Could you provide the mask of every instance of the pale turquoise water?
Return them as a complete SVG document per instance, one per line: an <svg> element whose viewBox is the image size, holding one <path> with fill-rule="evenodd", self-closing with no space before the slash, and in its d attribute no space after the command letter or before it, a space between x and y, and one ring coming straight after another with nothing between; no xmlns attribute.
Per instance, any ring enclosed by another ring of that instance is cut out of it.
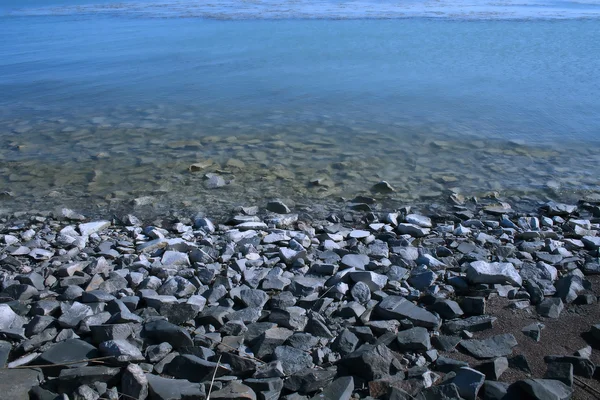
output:
<svg viewBox="0 0 600 400"><path fill-rule="evenodd" d="M172 204L226 197L235 203L279 196L305 201L312 198L348 196L365 191L381 178L399 187L398 202L447 195L452 189L469 195L495 190L509 194L562 197L600 189L596 175L600 134L600 20L595 19L598 3L550 2L520 6L494 18L455 16L449 7L439 9L447 18L372 19L367 9L342 7L346 2L314 2L285 16L271 2L237 2L247 8L230 7L235 1L218 3L218 15L191 7L185 2L136 2L118 6L107 0L93 7L71 0L58 7L40 8L45 2L4 3L0 11L0 156L0 187L16 196L3 202L5 208L62 203L106 207L144 195L158 196ZM204 189L202 176L186 173L188 164L209 158L215 160L217 173L232 174L235 184L217 192ZM314 189L309 182L317 176L328 176L333 182L329 187ZM228 158L242 159L248 168L226 170ZM407 10L418 16L418 2L407 2ZM348 14L325 20L328 11ZM273 176L273 170L287 170L283 177ZM347 162L342 172L335 163Z"/></svg>

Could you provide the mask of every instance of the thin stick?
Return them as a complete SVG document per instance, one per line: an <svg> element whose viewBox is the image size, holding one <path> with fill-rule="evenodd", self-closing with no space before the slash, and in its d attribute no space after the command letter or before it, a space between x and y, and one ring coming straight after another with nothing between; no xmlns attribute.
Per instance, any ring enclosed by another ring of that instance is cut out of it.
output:
<svg viewBox="0 0 600 400"><path fill-rule="evenodd" d="M600 395L600 391L591 386L577 377L573 376L575 377L573 377L576 382L584 386L590 390L594 392L599 395Z"/></svg>
<svg viewBox="0 0 600 400"><path fill-rule="evenodd" d="M212 377L211 383L209 389L208 395L206 400L210 400L210 398L213 387L214 382L218 368L219 368L222 355L220 355Z"/></svg>
<svg viewBox="0 0 600 400"><path fill-rule="evenodd" d="M226 344L222 342L218 342L218 346L223 346L237 352L240 357L249 359L258 362L262 364L266 364L266 362L260 359L255 357L248 354L242 353L242 351L232 346ZM204 335L198 334L195 335L197 336L201 336L206 338L211 339L211 338Z"/></svg>
<svg viewBox="0 0 600 400"><path fill-rule="evenodd" d="M97 358L74 361L62 363L53 364L37 365L26 365L18 366L10 368L6 367L0 369L16 369L37 368L47 368L59 366L65 366L69 365L82 363L87 362L94 362L103 363L102 360L111 359L115 356L106 356Z"/></svg>

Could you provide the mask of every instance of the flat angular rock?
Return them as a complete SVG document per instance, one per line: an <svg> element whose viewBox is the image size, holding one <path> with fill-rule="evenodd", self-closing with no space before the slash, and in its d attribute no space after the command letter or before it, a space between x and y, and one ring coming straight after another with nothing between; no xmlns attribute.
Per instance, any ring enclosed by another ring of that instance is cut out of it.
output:
<svg viewBox="0 0 600 400"><path fill-rule="evenodd" d="M418 238L426 236L430 233L430 229L428 228L421 227L417 225L409 223L401 223L397 225L397 230L399 234L406 234L416 238Z"/></svg>
<svg viewBox="0 0 600 400"><path fill-rule="evenodd" d="M291 375L303 369L312 367L313 363L311 355L301 350L288 346L280 346L276 348L274 353L275 359L281 362L283 369L284 375Z"/></svg>
<svg viewBox="0 0 600 400"><path fill-rule="evenodd" d="M425 216L417 214L409 214L405 216L405 221L408 223L416 225L420 227L427 228L431 228L432 224L431 219Z"/></svg>
<svg viewBox="0 0 600 400"><path fill-rule="evenodd" d="M531 338L537 342L539 342L541 335L541 329L543 329L544 325L540 323L533 323L526 326L522 329L523 334Z"/></svg>
<svg viewBox="0 0 600 400"><path fill-rule="evenodd" d="M181 379L173 379L161 377L157 375L147 374L149 397L152 400L179 400L185 398L192 399L190 398L204 399L206 396L204 385L199 383L193 383L187 380Z"/></svg>
<svg viewBox="0 0 600 400"><path fill-rule="evenodd" d="M123 373L121 381L121 393L132 398L139 400L145 400L148 396L148 380L142 368L136 364L129 364Z"/></svg>
<svg viewBox="0 0 600 400"><path fill-rule="evenodd" d="M390 375L390 368L395 357L391 351L384 345L372 346L374 345L364 345L357 350L346 357L341 359L339 364L346 368L350 374L360 376L368 381L382 378Z"/></svg>
<svg viewBox="0 0 600 400"><path fill-rule="evenodd" d="M466 400L476 400L477 395L485 380L485 375L480 372L468 367L463 367L457 371L456 375L452 381L453 384L457 387L461 397Z"/></svg>
<svg viewBox="0 0 600 400"><path fill-rule="evenodd" d="M453 320L445 322L442 328L446 333L453 334L462 331L476 332L481 331L492 328L493 324L498 318L492 316L486 315L480 315L478 316L474 316L463 319Z"/></svg>
<svg viewBox="0 0 600 400"><path fill-rule="evenodd" d="M507 398L508 390L510 384L503 382L501 382L486 380L483 385L482 389L483 395L483 400L501 400Z"/></svg>
<svg viewBox="0 0 600 400"><path fill-rule="evenodd" d="M182 347L193 347L193 342L188 332L184 329L168 322L164 320L155 320L157 321L152 321L145 324L142 332L144 336L157 344L164 342L168 342L174 349L178 349Z"/></svg>
<svg viewBox="0 0 600 400"><path fill-rule="evenodd" d="M0 304L0 329L8 329L10 328L17 317L17 314L6 304Z"/></svg>
<svg viewBox="0 0 600 400"><path fill-rule="evenodd" d="M379 303L376 308L376 312L382 319L398 319L396 320L408 319L412 321L415 325L427 328L436 329L440 324L440 319L428 311L399 296L388 296Z"/></svg>
<svg viewBox="0 0 600 400"><path fill-rule="evenodd" d="M573 377L574 373L573 364L569 363L557 362L548 363L546 373L545 371L544 379L550 379L560 381L571 388L573 385Z"/></svg>
<svg viewBox="0 0 600 400"><path fill-rule="evenodd" d="M531 399L538 400L566 400L570 399L573 393L573 389L561 382L556 380L542 379L528 379L516 382L513 386L519 389L521 393L528 395Z"/></svg>
<svg viewBox="0 0 600 400"><path fill-rule="evenodd" d="M291 211L287 205L286 205L282 202L278 200L274 200L276 201L271 201L267 203L266 209L269 211L279 214L289 214Z"/></svg>
<svg viewBox="0 0 600 400"><path fill-rule="evenodd" d="M487 339L479 340L474 339L463 341L458 345L466 352L474 357L479 359L494 358L509 355L512 353L512 348L518 344L516 340L512 334L504 334L491 337Z"/></svg>
<svg viewBox="0 0 600 400"><path fill-rule="evenodd" d="M44 380L44 376L41 370L29 369L0 369L0 398L14 400L29 400L30 398L28 393L31 388L38 385Z"/></svg>
<svg viewBox="0 0 600 400"><path fill-rule="evenodd" d="M81 236L89 236L93 234L104 230L111 225L110 221L97 221L93 222L79 224L78 228Z"/></svg>
<svg viewBox="0 0 600 400"><path fill-rule="evenodd" d="M210 395L210 399L217 399L240 400L256 400L257 398L256 394L251 387L245 385L240 383L232 382L224 388L220 390L212 392Z"/></svg>
<svg viewBox="0 0 600 400"><path fill-rule="evenodd" d="M351 280L356 283L361 282L365 283L371 291L375 291L383 289L387 283L388 279L387 276L373 272L367 271L355 271L348 274Z"/></svg>
<svg viewBox="0 0 600 400"><path fill-rule="evenodd" d="M99 349L103 356L113 356L116 360L121 362L130 361L141 361L145 359L139 348L135 346L126 340L122 339L115 340L111 340L103 342L99 345Z"/></svg>
<svg viewBox="0 0 600 400"><path fill-rule="evenodd" d="M358 270L364 270L366 265L371 261L367 255L359 254L348 254L343 256L341 262L342 266L346 268L354 268Z"/></svg>
<svg viewBox="0 0 600 400"><path fill-rule="evenodd" d="M284 388L295 393L306 394L314 393L315 392L331 383L336 375L336 370L319 370L312 368L307 368L296 373L287 379L284 384Z"/></svg>
<svg viewBox="0 0 600 400"><path fill-rule="evenodd" d="M428 330L422 327L416 327L403 331L399 332L396 339L398 343L400 350L405 351L410 351L425 352L431 348L430 336Z"/></svg>
<svg viewBox="0 0 600 400"><path fill-rule="evenodd" d="M447 319L452 319L456 318L461 317L464 313L460 306L459 306L457 302L447 299L437 301L431 306L431 310L439 314L442 318Z"/></svg>
<svg viewBox="0 0 600 400"><path fill-rule="evenodd" d="M231 373L231 369L227 365L205 360L190 354L184 354L182 355L178 355L169 363L165 367L165 371L164 372L178 379L186 379L192 382L202 382L206 380L210 380L215 371L217 377Z"/></svg>
<svg viewBox="0 0 600 400"><path fill-rule="evenodd" d="M477 369L485 375L486 379L490 380L497 381L500 377L509 367L509 363L507 357L498 357L491 361L480 364Z"/></svg>
<svg viewBox="0 0 600 400"><path fill-rule="evenodd" d="M354 390L354 380L352 376L345 376L337 379L323 389L323 391L310 399L312 400L350 400L351 397Z"/></svg>
<svg viewBox="0 0 600 400"><path fill-rule="evenodd" d="M515 286L522 286L522 279L515 267L510 263L501 263L497 262L493 263L489 263L484 261L475 261L470 263L469 267L467 269L467 279L472 283L495 284L511 284Z"/></svg>
<svg viewBox="0 0 600 400"><path fill-rule="evenodd" d="M540 316L557 319L559 317L564 307L562 300L559 298L554 297L552 298L547 298L542 301L537 307L537 311Z"/></svg>
<svg viewBox="0 0 600 400"><path fill-rule="evenodd" d="M570 356L566 356L551 355L543 357L546 363L568 363L573 365L573 374L587 378L592 378L594 375L596 367L592 361L588 358L584 357Z"/></svg>
<svg viewBox="0 0 600 400"><path fill-rule="evenodd" d="M52 346L52 347L41 354L36 361L40 364L60 364L73 362L98 357L98 350L92 345L80 339L68 339ZM70 365L69 368L74 368L78 366L86 366L88 362L82 361L82 363L74 364ZM56 367L60 369L65 367Z"/></svg>

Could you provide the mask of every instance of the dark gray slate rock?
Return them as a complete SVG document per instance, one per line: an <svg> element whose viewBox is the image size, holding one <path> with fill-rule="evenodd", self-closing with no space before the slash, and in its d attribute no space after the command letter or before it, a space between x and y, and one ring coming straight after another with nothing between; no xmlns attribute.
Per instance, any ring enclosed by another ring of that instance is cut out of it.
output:
<svg viewBox="0 0 600 400"><path fill-rule="evenodd" d="M92 345L80 339L68 339L54 345L39 356L35 363L44 364L59 364L88 359L98 357L98 350ZM81 363L69 365L69 368L88 365L86 361ZM56 371L65 368L64 366L57 366ZM48 368L45 370L54 370L55 368Z"/></svg>
<svg viewBox="0 0 600 400"><path fill-rule="evenodd" d="M479 316L474 316L463 319L452 320L448 321L443 324L442 329L447 333L452 334L457 333L463 331L475 332L482 331L487 329L491 329L493 324L497 319L496 317L485 315L477 315Z"/></svg>
<svg viewBox="0 0 600 400"><path fill-rule="evenodd" d="M257 398L256 394L251 387L237 382L230 382L226 387L222 389L217 391L213 391L210 395L211 399L242 400L256 400Z"/></svg>
<svg viewBox="0 0 600 400"><path fill-rule="evenodd" d="M67 368L62 370L57 378L52 381L53 390L60 392L67 392L75 390L79 385L93 385L96 383L104 383L110 386L118 385L120 379L121 369L112 367L93 365L92 366L88 366L73 368Z"/></svg>
<svg viewBox="0 0 600 400"><path fill-rule="evenodd" d="M363 377L365 380L369 381L390 375L390 368L395 357L391 351L384 345L372 346L374 345L363 345L363 346L340 361L340 365L346 368L350 374Z"/></svg>
<svg viewBox="0 0 600 400"><path fill-rule="evenodd" d="M507 357L499 357L495 359L481 364L476 368L485 375L488 380L492 380L497 381L500 377L509 367L509 363Z"/></svg>
<svg viewBox="0 0 600 400"><path fill-rule="evenodd" d="M463 297L461 303L461 308L466 315L481 315L485 314L486 308L486 301L484 297Z"/></svg>
<svg viewBox="0 0 600 400"><path fill-rule="evenodd" d="M12 349L12 346L10 342L4 341L0 341L0 368L5 368L9 358L10 353Z"/></svg>
<svg viewBox="0 0 600 400"><path fill-rule="evenodd" d="M569 363L557 362L551 362L553 363L548 363L546 372L544 376L545 379L550 379L560 381L571 388L573 385L573 377L574 373L573 368L573 364Z"/></svg>
<svg viewBox="0 0 600 400"><path fill-rule="evenodd" d="M157 344L164 342L168 342L174 349L178 349L182 347L193 347L193 342L188 332L184 329L180 327L163 320L155 320L145 324L142 332L142 336Z"/></svg>
<svg viewBox="0 0 600 400"><path fill-rule="evenodd" d="M283 203L283 202L279 200L275 200L267 203L266 209L269 211L279 214L287 214L291 212L291 211L288 206Z"/></svg>
<svg viewBox="0 0 600 400"><path fill-rule="evenodd" d="M217 370L217 363L205 360L191 354L177 355L174 359L165 366L165 373L179 379L186 379L192 382L202 382L212 377L216 369L216 377L231 373L231 369L227 366L220 363Z"/></svg>
<svg viewBox="0 0 600 400"><path fill-rule="evenodd" d="M556 380L540 379L526 379L515 383L508 389L512 392L513 387L519 391L523 395L528 395L530 399L539 400L566 400L570 399L573 393L573 389L561 382Z"/></svg>
<svg viewBox="0 0 600 400"><path fill-rule="evenodd" d="M437 335L432 337L431 342L436 349L442 351L452 351L459 344L462 339L458 336Z"/></svg>
<svg viewBox="0 0 600 400"><path fill-rule="evenodd" d="M377 315L384 319L398 319L396 320L409 319L417 326L435 329L439 327L441 321L435 315L400 296L389 296L385 298L377 305L376 310Z"/></svg>
<svg viewBox="0 0 600 400"><path fill-rule="evenodd" d="M0 398L14 400L29 400L30 398L28 393L31 388L40 384L44 379L44 375L40 370L30 369L0 369Z"/></svg>
<svg viewBox="0 0 600 400"><path fill-rule="evenodd" d="M245 384L253 389L260 399L272 399L274 400L279 398L280 393L283 388L283 380L278 377L271 377L269 378L253 378L244 380Z"/></svg>
<svg viewBox="0 0 600 400"><path fill-rule="evenodd" d="M510 384L503 382L501 382L486 380L483 385L482 390L484 400L501 400L503 399L508 400L506 398Z"/></svg>
<svg viewBox="0 0 600 400"><path fill-rule="evenodd" d="M284 388L292 392L295 392L303 394L311 394L328 385L332 382L336 375L337 371L335 370L319 370L312 368L307 368L296 373L287 379L284 384Z"/></svg>
<svg viewBox="0 0 600 400"><path fill-rule="evenodd" d="M522 329L522 333L536 341L539 341L541 336L541 330L544 326L543 324L539 323L533 323L531 324L526 326Z"/></svg>
<svg viewBox="0 0 600 400"><path fill-rule="evenodd" d="M354 268L358 270L364 270L366 265L370 262L368 255L358 254L348 254L342 257L341 264L346 268Z"/></svg>
<svg viewBox="0 0 600 400"><path fill-rule="evenodd" d="M348 329L344 329L336 338L332 345L332 349L339 352L343 356L352 353L356 348L359 345L360 341L358 337Z"/></svg>
<svg viewBox="0 0 600 400"><path fill-rule="evenodd" d="M405 351L410 351L425 352L431 348L430 336L428 330L422 327L416 327L403 331L399 332L396 338L399 346L400 350Z"/></svg>
<svg viewBox="0 0 600 400"><path fill-rule="evenodd" d="M555 319L559 317L564 307L562 300L559 298L554 297L552 298L547 298L540 303L537 307L538 314L544 317L553 318Z"/></svg>
<svg viewBox="0 0 600 400"><path fill-rule="evenodd" d="M485 380L485 375L480 372L468 367L463 367L456 372L456 375L452 381L457 387L461 397L466 400L476 400L477 395Z"/></svg>
<svg viewBox="0 0 600 400"><path fill-rule="evenodd" d="M126 340L122 339L115 340L111 340L103 342L99 345L99 350L103 356L113 356L116 360L121 362L132 361L141 361L145 359L139 348L134 345Z"/></svg>
<svg viewBox="0 0 600 400"><path fill-rule="evenodd" d="M345 376L337 379L330 384L320 393L311 398L311 400L348 400L351 398L354 388L354 380L352 376Z"/></svg>
<svg viewBox="0 0 600 400"><path fill-rule="evenodd" d="M438 371L447 373L453 371L457 371L461 368L470 366L467 362L461 361L448 357L443 356L439 356L436 360L435 365L435 369Z"/></svg>
<svg viewBox="0 0 600 400"><path fill-rule="evenodd" d="M456 318L461 317L464 313L458 303L452 300L447 299L443 300L437 301L431 306L430 310L437 313L444 319L452 319Z"/></svg>
<svg viewBox="0 0 600 400"><path fill-rule="evenodd" d="M413 398L416 400L460 400L461 398L460 394L456 385L452 383L436 386L432 386L421 391Z"/></svg>
<svg viewBox="0 0 600 400"><path fill-rule="evenodd" d="M206 396L204 385L197 383L193 383L187 380L181 379L171 379L158 376L159 375L145 374L148 381L149 397L152 400L179 400L184 398L191 399L204 399Z"/></svg>
<svg viewBox="0 0 600 400"><path fill-rule="evenodd" d="M522 282L522 279L515 267L510 263L501 263L497 262L493 263L489 263L484 261L476 261L471 263L467 269L467 279L473 283L496 284L510 284L516 286L521 286Z"/></svg>
<svg viewBox="0 0 600 400"><path fill-rule="evenodd" d="M275 359L281 362L283 369L285 375L291 375L303 369L312 367L313 363L312 356L306 352L289 346L280 346L275 349Z"/></svg>
<svg viewBox="0 0 600 400"><path fill-rule="evenodd" d="M518 344L516 340L512 334L504 334L500 335L497 335L487 339L479 340L474 339L463 341L458 345L469 354L479 359L493 358L508 355L512 353L512 348Z"/></svg>
<svg viewBox="0 0 600 400"><path fill-rule="evenodd" d="M145 400L148 396L148 380L144 372L140 366L136 364L129 364L123 373L121 383L121 393L132 398L139 400Z"/></svg>
<svg viewBox="0 0 600 400"><path fill-rule="evenodd" d="M573 371L575 375L582 376L586 378L590 378L594 376L595 371L596 367L592 361L585 357L569 356L565 356L552 355L543 357L546 363L553 363L557 362L562 363L568 363L573 365Z"/></svg>

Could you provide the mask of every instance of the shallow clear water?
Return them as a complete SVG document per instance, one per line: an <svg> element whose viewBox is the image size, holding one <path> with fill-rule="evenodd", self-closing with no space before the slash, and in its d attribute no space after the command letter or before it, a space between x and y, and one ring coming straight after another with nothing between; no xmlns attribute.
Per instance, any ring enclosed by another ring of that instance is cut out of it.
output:
<svg viewBox="0 0 600 400"><path fill-rule="evenodd" d="M0 200L3 209L48 208L61 204L85 210L119 208L135 199L149 207L206 209L259 202L274 196L304 202L367 193L373 184L384 178L398 190L384 199L392 204L425 201L459 191L467 196L496 191L506 195L561 199L600 189L596 173L600 155L600 20L580 19L598 6L593 3L553 2L563 11L559 19L535 18L530 10L549 6L533 3L519 9L525 18L361 19L339 20L323 19L323 4L339 8L344 2L312 2L313 8L299 10L315 18L273 19L264 17L274 2L237 2L262 11L240 19L239 8L229 10L220 2L219 14L233 17L219 20L188 7L193 18L183 18L186 2L138 2L121 5L104 0L93 7L66 0L58 7L41 7L40 2L5 4L0 11L0 185L12 194ZM206 172L221 175L229 185L219 189L207 189ZM211 159L213 164L198 172L188 172L189 165ZM354 7L352 18L369 16L366 11Z"/></svg>

